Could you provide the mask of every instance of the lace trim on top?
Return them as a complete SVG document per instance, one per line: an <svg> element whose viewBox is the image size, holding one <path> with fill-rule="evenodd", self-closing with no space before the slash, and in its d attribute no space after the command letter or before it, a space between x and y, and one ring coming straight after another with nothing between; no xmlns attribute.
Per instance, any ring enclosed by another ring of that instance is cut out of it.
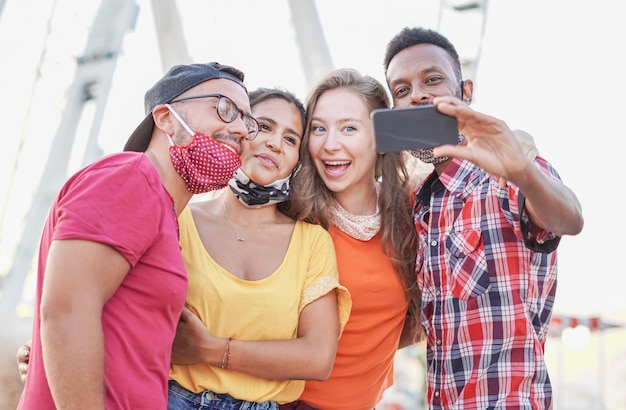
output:
<svg viewBox="0 0 626 410"><path fill-rule="evenodd" d="M331 206L329 218L331 223L343 232L355 239L363 241L369 241L379 232L381 223L378 204L374 215L354 215L347 211L335 200L333 206ZM378 183L376 186L378 195L380 188Z"/></svg>
<svg viewBox="0 0 626 410"><path fill-rule="evenodd" d="M303 291L303 295L299 311L301 312L305 306L314 301L327 294L334 289L337 291L337 297L339 321L339 335L341 335L349 318L351 312L352 304L351 296L347 288L340 284L337 279L330 276L322 276L316 280L316 281Z"/></svg>

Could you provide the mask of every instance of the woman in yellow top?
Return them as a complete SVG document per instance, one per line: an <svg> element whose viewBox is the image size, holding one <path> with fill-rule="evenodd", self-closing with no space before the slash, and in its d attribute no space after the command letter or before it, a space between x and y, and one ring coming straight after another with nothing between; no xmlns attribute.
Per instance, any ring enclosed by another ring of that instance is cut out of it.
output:
<svg viewBox="0 0 626 410"><path fill-rule="evenodd" d="M334 367L327 381L307 381L300 401L282 406L286 409L371 410L381 400L384 390L393 383L393 358L399 346L409 344L418 338L419 294L415 284L415 232L411 215L409 177L402 153L380 154L376 152L370 114L376 108L388 108L390 104L385 88L375 79L350 69L341 69L331 73L314 87L306 103L308 116L301 156L302 168L293 181L294 194L290 205L295 215L328 228L333 239L338 263L340 282L349 289L352 300L352 310L339 343Z"/></svg>
<svg viewBox="0 0 626 410"><path fill-rule="evenodd" d="M208 408L231 409L276 409L278 404L296 400L301 393L306 379L323 380L329 376L334 360L338 338L349 314L350 297L339 284L333 243L328 232L319 226L290 218L281 211L289 195L290 179L298 163L304 117L303 105L290 93L274 89L261 89L250 93L252 114L260 124L259 135L245 146L241 167L226 190L219 197L192 203L179 219L182 251L189 278L187 305L173 349L168 406L169 410ZM203 100L199 98L183 101L188 104Z"/></svg>

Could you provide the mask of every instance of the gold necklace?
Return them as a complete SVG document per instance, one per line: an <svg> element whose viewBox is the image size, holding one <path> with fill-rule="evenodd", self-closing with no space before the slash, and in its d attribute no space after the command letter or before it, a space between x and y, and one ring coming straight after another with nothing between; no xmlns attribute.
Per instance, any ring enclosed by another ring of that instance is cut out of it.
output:
<svg viewBox="0 0 626 410"><path fill-rule="evenodd" d="M258 228L257 230L250 234L246 236L240 236L236 231L234 225L231 220L229 216L229 214L225 204L225 199L224 196L222 202L227 221L231 227L232 230L235 237L238 242L244 242L251 238L255 235L262 230L266 228L271 224L267 223Z"/></svg>

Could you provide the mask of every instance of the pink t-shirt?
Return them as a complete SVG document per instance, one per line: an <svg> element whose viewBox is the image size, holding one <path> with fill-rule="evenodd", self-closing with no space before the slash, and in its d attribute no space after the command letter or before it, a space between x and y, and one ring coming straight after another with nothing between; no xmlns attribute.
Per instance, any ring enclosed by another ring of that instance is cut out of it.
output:
<svg viewBox="0 0 626 410"><path fill-rule="evenodd" d="M49 247L53 240L76 239L105 243L116 249L131 264L131 268L120 286L104 307L102 315L105 350L105 375L106 407L110 409L165 409L167 404L167 384L172 343L187 291L187 279L180 251L177 219L172 198L164 188L154 167L143 153L121 153L105 157L75 174L63 187L52 207L41 238L38 267L37 290L30 363L27 381L18 409L55 409L43 367L39 330L40 320L39 313L43 279ZM72 357L67 357L67 366L73 366Z"/></svg>

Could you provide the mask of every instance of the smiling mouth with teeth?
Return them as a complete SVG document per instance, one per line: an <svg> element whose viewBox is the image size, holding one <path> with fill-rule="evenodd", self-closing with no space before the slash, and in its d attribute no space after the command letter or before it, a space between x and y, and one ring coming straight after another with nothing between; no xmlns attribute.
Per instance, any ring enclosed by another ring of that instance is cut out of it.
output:
<svg viewBox="0 0 626 410"><path fill-rule="evenodd" d="M343 170L347 168L351 163L350 161L327 161L329 162L324 162L325 166L328 171L334 172L338 172Z"/></svg>

